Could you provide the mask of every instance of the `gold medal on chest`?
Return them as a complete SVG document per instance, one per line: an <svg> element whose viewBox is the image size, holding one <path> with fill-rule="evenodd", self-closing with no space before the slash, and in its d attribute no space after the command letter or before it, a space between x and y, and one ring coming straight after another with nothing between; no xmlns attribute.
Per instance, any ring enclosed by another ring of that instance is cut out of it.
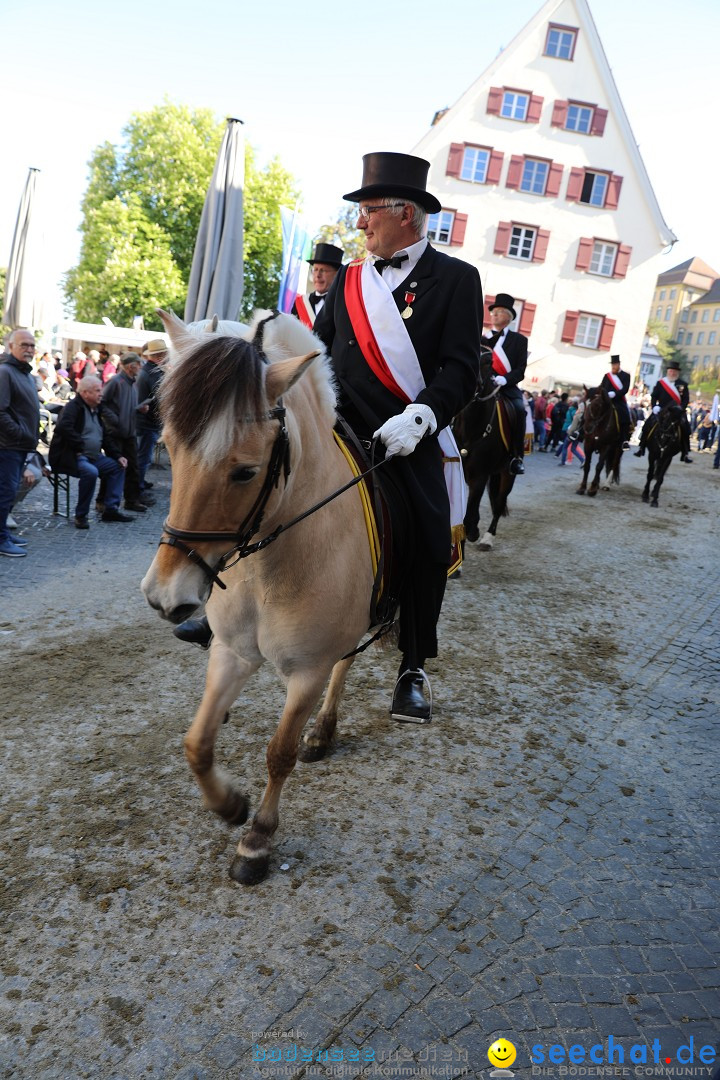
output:
<svg viewBox="0 0 720 1080"><path fill-rule="evenodd" d="M401 312L401 317L405 320L409 319L413 313L413 309L410 305L415 301L416 294L413 292L406 292L404 297L405 301L408 306Z"/></svg>
<svg viewBox="0 0 720 1080"><path fill-rule="evenodd" d="M409 306L402 311L401 316L405 320L409 319L413 313L413 309Z"/></svg>

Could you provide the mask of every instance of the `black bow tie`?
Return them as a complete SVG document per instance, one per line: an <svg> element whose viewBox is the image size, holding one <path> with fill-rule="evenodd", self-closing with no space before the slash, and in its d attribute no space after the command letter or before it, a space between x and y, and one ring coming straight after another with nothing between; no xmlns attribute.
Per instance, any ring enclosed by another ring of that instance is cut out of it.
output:
<svg viewBox="0 0 720 1080"><path fill-rule="evenodd" d="M387 259L379 259L375 261L374 266L380 275L389 265L395 268L400 268L403 262L408 260L408 254L403 254Z"/></svg>

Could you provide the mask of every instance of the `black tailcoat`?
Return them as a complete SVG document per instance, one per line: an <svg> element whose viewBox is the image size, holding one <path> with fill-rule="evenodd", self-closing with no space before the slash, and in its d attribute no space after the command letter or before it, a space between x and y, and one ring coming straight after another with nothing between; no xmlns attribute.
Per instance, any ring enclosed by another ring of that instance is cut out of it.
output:
<svg viewBox="0 0 720 1080"><path fill-rule="evenodd" d="M611 380L607 372L603 377L600 387L607 392L615 391L615 397L611 400L620 417L629 423L630 416L626 400L626 396L630 387L630 374L622 370L617 372L617 376L621 381L622 387L619 391Z"/></svg>
<svg viewBox="0 0 720 1080"><path fill-rule="evenodd" d="M652 392L651 401L652 406L657 404L662 407L678 404L675 400L665 389L658 380ZM681 398L680 406L683 410L687 408L689 403L689 392L688 385L684 380L678 379L674 385Z"/></svg>
<svg viewBox="0 0 720 1080"><path fill-rule="evenodd" d="M502 347L511 365L511 370L504 375L507 381L505 386L501 387L500 392L510 399L524 401L518 386L525 376L528 354L528 338L524 335L517 332L508 330L503 338ZM484 340L490 349L494 347L500 336L500 332L494 331Z"/></svg>

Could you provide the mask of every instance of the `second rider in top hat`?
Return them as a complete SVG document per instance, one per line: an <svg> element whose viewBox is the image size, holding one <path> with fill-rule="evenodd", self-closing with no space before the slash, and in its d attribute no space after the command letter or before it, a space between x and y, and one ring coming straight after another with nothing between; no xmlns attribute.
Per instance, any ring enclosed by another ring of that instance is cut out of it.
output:
<svg viewBox="0 0 720 1080"><path fill-rule="evenodd" d="M321 242L316 245L312 258L307 260L311 267L312 280L314 288L308 295L298 295L291 309L291 314L295 315L309 328L313 327L315 319L321 310L333 281L343 261L343 250L335 245Z"/></svg>
<svg viewBox="0 0 720 1080"><path fill-rule="evenodd" d="M413 156L393 153L365 154L362 186L343 198L359 204L357 227L364 232L368 258L341 267L313 329L328 348L339 389L338 410L362 440L379 437L393 461L386 467L406 493L412 509L415 546L400 603L400 649L403 655L391 710L394 719L424 723L430 719L430 707L423 695L424 661L437 655L436 628L444 595L451 550L451 505L454 525L462 524L464 487L459 459L453 466L456 488L444 478L443 456L448 457L448 424L473 396L477 380L481 345L482 291L478 273L474 266L432 249L425 237L427 214L441 211L441 203L425 189L429 163Z"/></svg>
<svg viewBox="0 0 720 1080"><path fill-rule="evenodd" d="M493 379L502 397L514 408L516 415L512 432L514 456L510 462L510 472L514 475L522 475L525 471L523 460L526 424L526 409L524 399L518 385L525 375L528 353L528 340L526 336L507 328L516 318L513 296L503 293L498 293L493 304L488 307L491 315L492 330L485 333L485 338L493 353L492 367L494 372Z"/></svg>

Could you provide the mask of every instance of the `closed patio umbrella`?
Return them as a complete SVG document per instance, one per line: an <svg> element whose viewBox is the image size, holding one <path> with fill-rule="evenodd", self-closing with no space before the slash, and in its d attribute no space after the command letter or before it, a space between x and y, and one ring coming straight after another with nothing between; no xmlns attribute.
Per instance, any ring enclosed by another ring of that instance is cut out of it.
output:
<svg viewBox="0 0 720 1080"><path fill-rule="evenodd" d="M243 293L243 215L244 141L241 129L243 122L229 117L204 205L194 251L184 315L186 323L210 318L216 313L220 319L237 320Z"/></svg>
<svg viewBox="0 0 720 1080"><path fill-rule="evenodd" d="M33 213L36 196L36 182L39 169L30 167L21 199L12 245L6 279L2 321L13 328L22 327L33 329L42 327L43 313L43 288L41 280L40 243L39 223Z"/></svg>

